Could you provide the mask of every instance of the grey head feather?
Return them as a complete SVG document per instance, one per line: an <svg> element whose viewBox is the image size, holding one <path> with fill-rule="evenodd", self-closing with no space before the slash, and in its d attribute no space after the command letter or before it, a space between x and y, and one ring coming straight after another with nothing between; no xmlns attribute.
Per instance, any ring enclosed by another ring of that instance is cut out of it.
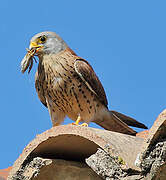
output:
<svg viewBox="0 0 166 180"><path fill-rule="evenodd" d="M68 47L66 43L65 43L63 39L54 32L50 32L46 31L47 32L43 32L39 33L32 37L31 42L34 41L39 37L44 36L46 36L46 41L44 44L43 42L44 48L42 48L42 52L40 53L47 54L56 54L64 50Z"/></svg>

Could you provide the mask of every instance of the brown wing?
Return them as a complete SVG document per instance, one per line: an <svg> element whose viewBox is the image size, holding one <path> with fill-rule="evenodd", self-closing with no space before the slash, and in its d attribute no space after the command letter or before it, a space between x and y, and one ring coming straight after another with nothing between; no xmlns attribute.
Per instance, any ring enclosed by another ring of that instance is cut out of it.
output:
<svg viewBox="0 0 166 180"><path fill-rule="evenodd" d="M90 90L91 91L95 94L102 103L107 107L108 104L105 92L103 87L100 81L94 71L90 64L85 60L83 59L76 59L74 65L75 70L83 81Z"/></svg>
<svg viewBox="0 0 166 180"><path fill-rule="evenodd" d="M46 98L45 100L44 91L42 87L41 88L42 83L39 81L38 74L38 70L35 75L35 87L38 94L38 96L43 105L47 107Z"/></svg>

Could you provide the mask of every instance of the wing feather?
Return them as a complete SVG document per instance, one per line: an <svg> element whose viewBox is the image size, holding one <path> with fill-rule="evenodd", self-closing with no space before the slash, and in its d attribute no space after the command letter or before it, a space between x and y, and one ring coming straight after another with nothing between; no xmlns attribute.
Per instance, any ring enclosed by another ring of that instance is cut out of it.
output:
<svg viewBox="0 0 166 180"><path fill-rule="evenodd" d="M107 107L108 104L105 92L103 87L101 83L96 74L91 66L86 60L82 59L76 59L74 65L75 70L80 77L89 89L90 91L94 93L103 104Z"/></svg>
<svg viewBox="0 0 166 180"><path fill-rule="evenodd" d="M41 86L42 83L39 81L38 72L38 70L35 75L35 87L38 94L38 96L40 100L45 107L47 107L47 104L46 99L44 95L44 91L42 87Z"/></svg>

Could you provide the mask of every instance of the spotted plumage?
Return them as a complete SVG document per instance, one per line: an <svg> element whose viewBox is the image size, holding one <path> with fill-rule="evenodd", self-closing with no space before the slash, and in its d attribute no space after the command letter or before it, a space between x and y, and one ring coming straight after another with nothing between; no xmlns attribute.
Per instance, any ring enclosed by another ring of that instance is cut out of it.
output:
<svg viewBox="0 0 166 180"><path fill-rule="evenodd" d="M52 120L53 126L59 125L63 122L65 117L67 116L71 119L77 122L82 121L86 123L95 122L106 129L124 133L129 134L135 134L136 132L132 129L127 126L128 125L146 128L146 126L129 117L117 112L108 110L107 105L108 104L104 89L100 81L95 73L93 69L87 61L77 56L58 35L52 32L43 32L34 36L31 40L29 53L33 50L33 55L38 56L39 60L38 69L36 73L35 80L35 86L40 100L48 109ZM28 61L32 61L33 56L29 56L31 57L26 61L24 57L24 64L29 64ZM22 67L22 72L25 72L28 67L27 65Z"/></svg>

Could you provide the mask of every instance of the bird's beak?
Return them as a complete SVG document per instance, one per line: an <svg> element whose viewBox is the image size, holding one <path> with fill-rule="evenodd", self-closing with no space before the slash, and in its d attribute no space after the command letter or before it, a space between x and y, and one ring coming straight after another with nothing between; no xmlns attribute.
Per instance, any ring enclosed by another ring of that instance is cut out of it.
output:
<svg viewBox="0 0 166 180"><path fill-rule="evenodd" d="M35 42L30 42L29 50L30 48L30 50L34 48L36 49L40 48L39 49L43 47L42 45L38 44Z"/></svg>

